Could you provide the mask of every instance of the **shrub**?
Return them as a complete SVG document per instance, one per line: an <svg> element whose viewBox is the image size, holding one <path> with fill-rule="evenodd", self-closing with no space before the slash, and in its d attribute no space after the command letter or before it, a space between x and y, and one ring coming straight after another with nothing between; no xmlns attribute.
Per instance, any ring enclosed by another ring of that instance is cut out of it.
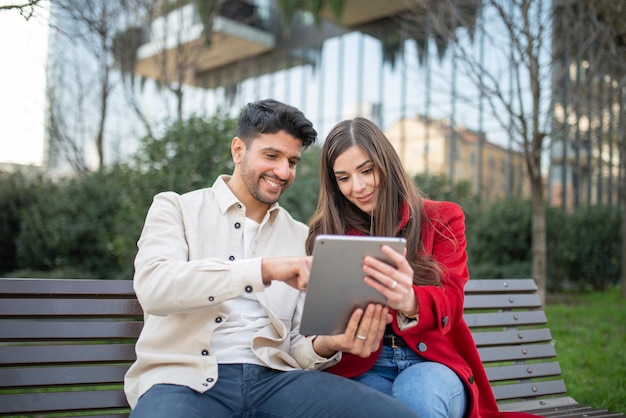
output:
<svg viewBox="0 0 626 418"><path fill-rule="evenodd" d="M546 208L547 262L547 287L549 291L590 288L597 289L604 289L619 282L621 241L620 228L620 213L618 208L597 205L578 209L573 213L567 213L557 208ZM530 202L513 199L505 199L483 210L467 222L468 251L470 272L474 278L487 277L495 278L531 276L531 228L532 216Z"/></svg>
<svg viewBox="0 0 626 418"><path fill-rule="evenodd" d="M567 241L574 247L570 253L575 255L570 261L569 279L577 286L588 286L596 290L601 290L619 282L621 266L620 262L621 254L621 235L620 230L621 218L619 208L599 205L581 208L570 216L570 234L571 238Z"/></svg>
<svg viewBox="0 0 626 418"><path fill-rule="evenodd" d="M41 175L28 175L22 172L9 173L0 171L0 274L13 271L18 268L16 240L21 231L21 226L22 212L43 196L47 195L44 191L49 183Z"/></svg>
<svg viewBox="0 0 626 418"><path fill-rule="evenodd" d="M468 253L472 271L480 265L489 266L499 266L498 271L506 271L506 265L525 263L529 263L531 259L531 220L532 212L530 202L516 199L506 199L497 202L475 215L467 223ZM525 270L515 266L515 270ZM492 274L502 274L494 270Z"/></svg>
<svg viewBox="0 0 626 418"><path fill-rule="evenodd" d="M321 152L320 146L311 146L302 153L302 159L298 165L296 179L289 189L284 192L280 199L280 205L290 212L293 217L302 222L307 223L310 218L313 214L317 206L318 197L320 185L319 176L319 163Z"/></svg>
<svg viewBox="0 0 626 418"><path fill-rule="evenodd" d="M65 180L49 185L39 200L35 202L22 212L21 233L17 239L17 261L20 268L35 268L41 270L50 270L62 268L91 272L102 277L115 277L119 271L111 245L115 231L113 220L120 207L120 194L115 179L110 173L102 171L90 174L84 177Z"/></svg>

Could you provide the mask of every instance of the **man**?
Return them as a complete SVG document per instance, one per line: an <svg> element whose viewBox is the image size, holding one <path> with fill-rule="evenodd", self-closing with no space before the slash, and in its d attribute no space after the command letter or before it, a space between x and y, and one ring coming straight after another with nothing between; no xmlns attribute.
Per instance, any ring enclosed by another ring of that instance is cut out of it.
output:
<svg viewBox="0 0 626 418"><path fill-rule="evenodd" d="M293 182L302 151L315 141L317 133L299 110L273 99L249 104L242 110L231 148L235 168L231 176L221 175L211 187L180 195L170 192L158 194L150 207L138 245L135 267L134 287L145 314L144 327L136 346L137 358L125 377L125 390L135 418L210 417L298 417L379 416L410 417L415 415L399 402L355 382L319 370L337 363L340 355L335 349L342 336L304 337L298 331L301 310L311 261L305 254L304 244L309 228L295 220L276 203L283 191ZM355 335L356 324L372 321L374 314L368 310L362 317L356 315L346 332Z"/></svg>

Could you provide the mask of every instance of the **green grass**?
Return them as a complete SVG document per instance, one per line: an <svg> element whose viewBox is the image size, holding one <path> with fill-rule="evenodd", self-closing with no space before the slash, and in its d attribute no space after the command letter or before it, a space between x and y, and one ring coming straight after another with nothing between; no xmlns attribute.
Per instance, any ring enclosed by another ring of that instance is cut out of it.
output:
<svg viewBox="0 0 626 418"><path fill-rule="evenodd" d="M599 408L622 412L626 412L626 301L619 298L619 288L614 288L606 291L575 294L549 295L546 312L556 348L557 356L562 369L562 375L570 396L580 403Z"/></svg>

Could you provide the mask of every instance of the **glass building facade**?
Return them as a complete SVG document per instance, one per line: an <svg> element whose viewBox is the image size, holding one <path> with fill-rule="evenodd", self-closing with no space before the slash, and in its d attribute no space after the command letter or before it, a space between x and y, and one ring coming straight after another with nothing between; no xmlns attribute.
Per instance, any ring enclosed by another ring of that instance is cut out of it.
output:
<svg viewBox="0 0 626 418"><path fill-rule="evenodd" d="M445 174L454 181L469 180L474 190L488 201L507 196L530 196L521 142L515 140L504 109L494 108L458 62L457 42L476 54L481 64L501 68L502 85L515 83L507 62L498 61L497 54L514 47L503 43L497 50L485 43L488 34L500 30L480 1L453 1L459 19L451 20L449 31L455 36L438 36L426 17L407 9L408 1L346 0L341 17L325 11L317 23L310 12L297 11L286 28L272 0L243 1L227 0L212 22L211 39L204 43L202 11L192 2L179 2L178 7L128 27L140 35L132 72L144 80L141 99L146 117L154 121L173 120L182 107L182 114L211 114L222 108L235 115L246 102L271 97L299 107L314 123L322 139L337 121L356 116L369 117L389 135L410 173ZM598 202L617 203L617 185L625 179L620 167L620 141L623 148L623 117L624 68L599 68L596 62L581 55L581 46L572 41L567 48L554 46L569 28L564 16L574 16L577 22L591 14L584 1L555 1L544 9L551 22L552 51L559 51L559 58L550 69L553 78L545 85L550 108L545 113L551 121L545 151L544 173L548 202L568 208ZM118 91L110 124L114 159L121 159L141 130L136 118L128 129L121 128L132 119ZM176 97L162 86L181 87L183 105L178 108ZM582 76L590 65L594 70L594 77Z"/></svg>

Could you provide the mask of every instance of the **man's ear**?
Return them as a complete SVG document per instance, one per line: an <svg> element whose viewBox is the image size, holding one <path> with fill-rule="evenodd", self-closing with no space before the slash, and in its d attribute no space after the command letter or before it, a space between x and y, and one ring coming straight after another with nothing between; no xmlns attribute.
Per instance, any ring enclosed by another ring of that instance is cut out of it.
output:
<svg viewBox="0 0 626 418"><path fill-rule="evenodd" d="M238 137L234 137L231 143L231 152L232 158L235 164L240 164L242 160L246 147L244 142Z"/></svg>

